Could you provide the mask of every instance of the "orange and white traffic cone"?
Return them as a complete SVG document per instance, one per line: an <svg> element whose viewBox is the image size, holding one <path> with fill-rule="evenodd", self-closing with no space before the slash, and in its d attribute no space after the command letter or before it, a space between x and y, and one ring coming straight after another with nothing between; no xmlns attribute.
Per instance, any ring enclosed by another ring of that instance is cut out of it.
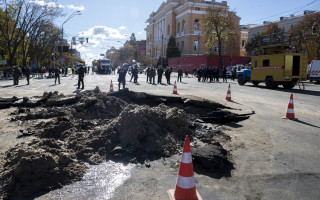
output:
<svg viewBox="0 0 320 200"><path fill-rule="evenodd" d="M227 101L231 101L231 92L230 83L229 85L226 98Z"/></svg>
<svg viewBox="0 0 320 200"><path fill-rule="evenodd" d="M173 90L173 94L178 94L177 89L176 81L175 81Z"/></svg>
<svg viewBox="0 0 320 200"><path fill-rule="evenodd" d="M287 114L283 117L281 118L283 119L298 120L298 118L295 118L294 110L293 95L294 94L291 94L288 106L286 113Z"/></svg>
<svg viewBox="0 0 320 200"><path fill-rule="evenodd" d="M112 80L111 79L110 87L110 91L108 92L114 92Z"/></svg>
<svg viewBox="0 0 320 200"><path fill-rule="evenodd" d="M182 156L177 181L175 190L169 190L168 193L170 200L202 200L202 198L196 190L194 175L193 168L191 152L189 139L187 135L184 144Z"/></svg>

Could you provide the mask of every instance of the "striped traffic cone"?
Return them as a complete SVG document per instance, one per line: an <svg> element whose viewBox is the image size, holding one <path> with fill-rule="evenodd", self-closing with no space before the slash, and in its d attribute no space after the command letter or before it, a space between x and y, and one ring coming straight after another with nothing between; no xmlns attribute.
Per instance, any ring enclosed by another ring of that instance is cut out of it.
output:
<svg viewBox="0 0 320 200"><path fill-rule="evenodd" d="M179 172L177 179L176 188L168 191L169 196L170 200L202 200L202 198L196 190L194 175L193 168L191 152L189 139L188 136L186 136L180 165Z"/></svg>
<svg viewBox="0 0 320 200"><path fill-rule="evenodd" d="M112 80L111 79L110 87L110 91L108 92L114 92Z"/></svg>
<svg viewBox="0 0 320 200"><path fill-rule="evenodd" d="M283 119L298 120L298 118L295 118L294 110L293 95L294 94L291 94L287 110L286 115L283 117L281 118Z"/></svg>
<svg viewBox="0 0 320 200"><path fill-rule="evenodd" d="M231 101L231 92L230 83L229 85L226 98L227 101Z"/></svg>
<svg viewBox="0 0 320 200"><path fill-rule="evenodd" d="M173 94L178 94L177 89L176 81L175 81L173 90Z"/></svg>

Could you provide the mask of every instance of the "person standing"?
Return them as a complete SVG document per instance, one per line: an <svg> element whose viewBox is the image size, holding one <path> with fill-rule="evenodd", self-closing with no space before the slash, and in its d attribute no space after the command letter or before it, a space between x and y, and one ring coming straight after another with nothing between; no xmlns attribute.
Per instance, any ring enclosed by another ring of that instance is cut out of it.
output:
<svg viewBox="0 0 320 200"><path fill-rule="evenodd" d="M178 77L177 81L179 82L179 78L181 83L182 81L183 71L179 66L178 73Z"/></svg>
<svg viewBox="0 0 320 200"><path fill-rule="evenodd" d="M125 88L126 78L126 69L125 71L123 64L118 71L117 73L119 74L118 83L119 81L118 89L120 91L121 82L123 86L123 90Z"/></svg>
<svg viewBox="0 0 320 200"><path fill-rule="evenodd" d="M58 82L60 85L60 75L61 71L60 71L59 67L56 67L55 72L54 70L55 76L55 85L57 81L58 78Z"/></svg>
<svg viewBox="0 0 320 200"><path fill-rule="evenodd" d="M13 81L14 81L13 85L18 85L19 83L19 77L21 76L21 72L17 66L14 66L13 71Z"/></svg>
<svg viewBox="0 0 320 200"><path fill-rule="evenodd" d="M150 71L149 73L150 69L150 66L147 67L145 73L146 71L146 81L148 84L149 77Z"/></svg>
<svg viewBox="0 0 320 200"><path fill-rule="evenodd" d="M137 83L138 77L138 68L136 64L134 68L133 69L133 73L132 71L134 79L134 83Z"/></svg>
<svg viewBox="0 0 320 200"><path fill-rule="evenodd" d="M163 70L162 66L160 65L157 71L158 77L158 84L162 84L162 76L164 71Z"/></svg>
<svg viewBox="0 0 320 200"><path fill-rule="evenodd" d="M231 77L233 81L235 81L236 73L236 68L234 68L236 67L232 68L231 73Z"/></svg>
<svg viewBox="0 0 320 200"><path fill-rule="evenodd" d="M149 81L151 85L151 83L155 84L155 79L156 71L153 66L152 66L149 72L150 72L149 75Z"/></svg>
<svg viewBox="0 0 320 200"><path fill-rule="evenodd" d="M227 79L226 74L227 70L225 66L224 68L223 66L222 73L223 82L227 82Z"/></svg>
<svg viewBox="0 0 320 200"><path fill-rule="evenodd" d="M171 85L169 84L171 84L170 81L171 72L172 72L170 68L168 66L165 71L165 78L166 76L167 84Z"/></svg>
<svg viewBox="0 0 320 200"><path fill-rule="evenodd" d="M85 71L86 71L84 67L82 66L84 65L80 65L80 67L78 73L78 89L80 89L80 83L82 84L82 88L81 89L84 89L84 79Z"/></svg>
<svg viewBox="0 0 320 200"><path fill-rule="evenodd" d="M30 76L30 68L29 67L25 67L25 74L27 82L27 86L28 85L31 83L29 82Z"/></svg>
<svg viewBox="0 0 320 200"><path fill-rule="evenodd" d="M198 82L200 82L202 77L202 72L203 72L201 67L197 70Z"/></svg>

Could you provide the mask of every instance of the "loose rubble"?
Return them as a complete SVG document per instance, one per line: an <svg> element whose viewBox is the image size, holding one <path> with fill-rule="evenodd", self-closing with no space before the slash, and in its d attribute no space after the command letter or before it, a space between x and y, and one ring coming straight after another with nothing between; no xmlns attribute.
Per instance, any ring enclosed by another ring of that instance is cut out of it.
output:
<svg viewBox="0 0 320 200"><path fill-rule="evenodd" d="M106 160L111 160L120 162L143 163L148 160L155 160L164 157L169 157L180 152L182 148L185 135L189 135L193 143L193 152L195 164L200 165L203 169L224 168L224 163L228 162L227 153L215 138L216 133L224 134L213 126L209 128L204 124L209 123L216 123L221 124L248 119L250 115L237 115L227 111L222 111L225 107L216 103L207 101L199 101L177 97L167 97L155 96L143 93L130 92L126 90L109 94L101 92L98 87L94 90L82 92L76 95L64 95L57 92L44 93L42 97L20 98L15 97L8 99L0 98L0 109L11 107L18 107L11 115L11 122L32 121L33 125L21 130L21 137L33 136L37 138L30 143L21 143L4 154L0 162L0 198L10 198L14 196L23 197L35 195L45 191L49 191L81 179L86 169L85 163L98 164Z"/></svg>

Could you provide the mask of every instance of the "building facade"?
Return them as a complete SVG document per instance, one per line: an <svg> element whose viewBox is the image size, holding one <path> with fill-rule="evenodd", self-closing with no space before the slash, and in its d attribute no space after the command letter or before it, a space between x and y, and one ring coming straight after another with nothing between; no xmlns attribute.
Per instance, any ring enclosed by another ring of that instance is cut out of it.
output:
<svg viewBox="0 0 320 200"><path fill-rule="evenodd" d="M151 59L154 64L160 57L165 57L168 41L171 36L175 37L177 46L179 48L182 57L187 56L194 56L206 54L205 43L203 36L200 30L200 19L207 14L207 9L210 7L218 7L226 9L229 9L226 1L218 2L214 0L209 1L201 0L168 0L163 3L156 12L151 13L149 19L147 19L148 26L146 28L146 52L147 58ZM239 51L233 54L236 55L240 55ZM218 50L219 49L215 49L217 54ZM239 17L238 23L239 25L240 18ZM226 49L224 53L226 53Z"/></svg>
<svg viewBox="0 0 320 200"><path fill-rule="evenodd" d="M240 56L245 57L247 56L246 47L246 46L248 42L248 34L249 32L247 27L245 26L240 26L240 48L239 46L240 52Z"/></svg>
<svg viewBox="0 0 320 200"><path fill-rule="evenodd" d="M320 10L314 11L310 11L306 10L303 14L295 16L296 15L291 15L288 17L280 17L280 19L276 21L271 22L267 21L263 22L263 24L261 25L249 25L247 26L249 31L248 36L249 34L248 41L249 43L255 36L259 34L259 32L265 30L265 29L270 23L274 23L278 25L279 28L283 30L284 33L287 33L291 31L294 27L298 25L301 20L302 20L307 16L311 14L319 13L320 11ZM254 52L250 54L253 54L254 56Z"/></svg>

